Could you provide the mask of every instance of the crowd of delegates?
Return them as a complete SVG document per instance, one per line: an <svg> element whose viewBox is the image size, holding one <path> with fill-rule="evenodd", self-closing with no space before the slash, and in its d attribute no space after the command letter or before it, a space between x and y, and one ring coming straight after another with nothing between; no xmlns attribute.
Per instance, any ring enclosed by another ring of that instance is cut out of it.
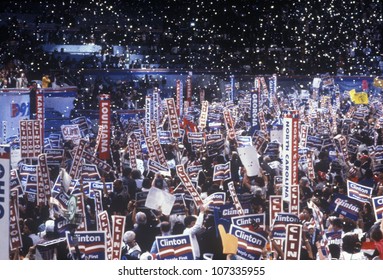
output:
<svg viewBox="0 0 383 280"><path fill-rule="evenodd" d="M114 169L109 173L101 172L102 182L113 182L113 192L108 192L105 188L103 194L103 208L111 215L121 215L126 217L121 259L148 259L159 258L155 237L190 233L196 260L209 255L216 259L234 258L226 252L217 231L213 212L203 205L197 208L192 204L181 214L164 215L161 211L137 208L136 193L147 192L152 188L158 188L169 193L175 193L181 182L175 170L175 166L180 164L186 167L201 165L203 172L196 185L199 193L204 198L216 192L227 192L227 202L232 202L227 181L213 181L213 167L218 164L231 163L231 177L238 195L248 194L250 198L250 213L266 213L266 228L263 232L268 240L261 259L271 259L270 247L275 249L274 259L283 259L283 251L269 234L271 230L268 226L270 196L282 193L281 185L274 179L282 174L282 153L273 154L261 153L259 159L261 176L249 176L237 152L237 141L228 139L226 130L223 125L221 131L226 138L224 148L214 156L208 156L206 148L192 149L186 132L180 149L179 143L161 145L170 167L171 176L156 174L149 170L147 164L149 157L145 152L136 157L137 168L131 169L127 144L129 125L116 122L114 125L111 158L108 162ZM369 147L383 145L382 130L379 124L380 111L377 107L381 97L370 94L370 105L354 105L345 94L340 96L341 100L337 113L337 130L334 135L342 134L349 139L358 140L356 148L349 150L350 158L346 163L339 153L333 153L336 148L332 145L311 148L315 158L314 166L315 178L309 179L307 163L301 162L299 168L300 213L299 218L303 228L303 241L301 249L301 259L321 260L326 259L383 259L383 242L381 222L376 220L371 203L365 202L356 221L329 209L330 201L335 194L347 194L347 180L373 188L372 197L383 196L383 173L379 165L369 151ZM55 227L51 225L55 217L50 206L39 207L25 199L20 199L20 221L23 231L23 247L15 258L32 259L36 251L36 246L48 237L55 235ZM93 199L86 198L86 218L88 230L96 230L96 220ZM237 135L251 135L246 124L249 120L243 109L238 115L236 130ZM307 204L311 202L315 203L323 214L322 222L324 227L324 232L319 229L315 223L312 209ZM269 129L276 119L273 107L269 106L267 102L262 106ZM325 233L341 231L342 244L326 244ZM65 166L60 166L69 172L72 161L69 151L75 148L74 142L69 141L64 144L66 152ZM346 114L351 108L364 111L364 115L361 119L348 122ZM317 129L312 129L310 135L322 137L320 125L324 123L323 117L318 112L314 119ZM55 258L62 259L73 258L64 244L55 254ZM294 108L296 100L285 97L278 100L283 109ZM374 242L374 251L367 255L361 251L362 244L368 241ZM301 120L311 112L308 106L310 102L306 100ZM85 149L92 153L95 146L95 139L91 139ZM311 98L325 105L323 95L311 95ZM60 171L59 168L51 168L51 178L56 178ZM320 248L324 246L330 253L325 256ZM270 135L266 133L265 137L270 141ZM223 103L213 105L222 107ZM213 132L206 129L207 134Z"/></svg>
<svg viewBox="0 0 383 280"><path fill-rule="evenodd" d="M2 22L0 35L1 41L2 87L26 87L29 81L40 78L53 69L67 74L74 73L79 87L84 88L79 69L85 68L105 69L126 67L126 63L119 63L120 57L111 56L113 45L126 46L130 54L143 54L153 58L153 62L165 68L180 67L191 69L246 70L245 64L258 73L277 73L282 75L328 73L334 74L381 75L383 66L381 57L382 37L381 1L355 1L350 3L340 1L300 1L296 3L280 5L275 1L247 1L242 5L232 5L230 1L202 3L190 1L181 6L175 1L129 1L131 6L114 0L112 9L96 0L83 4L72 1L55 4L46 1L2 4L8 18ZM301 259L326 259L318 248L322 239L321 233L311 223L313 214L306 204L310 201L315 202L324 214L323 221L326 231L342 230L343 246L329 245L331 259L372 258L376 255L366 256L360 252L360 242L371 240L375 241L376 253L382 259L382 233L373 213L371 204L366 203L357 222L327 210L333 193L346 193L346 181L350 180L373 188L373 196L383 196L382 171L374 169L367 147L382 145L382 130L377 125L380 112L373 104L366 106L364 117L357 122L345 123L345 115L351 104L344 98L338 115L337 132L359 141L360 145L347 163L325 148L319 148L315 155L315 179L308 179L307 167L300 165L299 176L301 199L301 219L305 235ZM142 171L129 167L129 154L125 151L127 140L125 124L114 122L111 165L115 167L113 173L102 174L104 182L113 182L113 193L104 192L103 205L110 215L117 214L127 216L122 259L133 259L156 256L155 236L190 233L196 258L202 258L206 254L212 254L214 259L225 259L223 244L217 237L213 214L205 207L188 209L184 215L168 215L137 209L135 194L155 187L173 193L180 182L172 167L172 176L162 176L148 171L146 153L136 160L143 165ZM209 158L204 149L193 151L185 135L181 157L178 145L162 145L167 161L186 166L203 165L205 179L198 182L198 191L204 196L227 189L227 182L212 181L213 165L231 161L232 177L238 194L251 194L252 213L268 213L270 195L281 193L273 178L281 174L281 158L261 154L260 161L262 176L248 177L236 150L236 143L228 140L221 154ZM45 240L58 237L52 222L55 218L49 206L39 207L25 199L20 199L20 225L23 230L23 249L13 253L14 258L33 259L39 253L36 246ZM64 56L58 51L51 54L43 52L42 45L51 44L97 44L102 46L102 53L79 60ZM88 230L96 229L93 200L86 200ZM73 259L63 242L54 255L46 258ZM264 106L265 116L270 128L276 117L270 106ZM65 168L69 171L71 160L69 150L74 148L73 143L65 143L68 160ZM286 96L278 100L285 110L294 106ZM60 171L52 168L50 178L56 178ZM238 133L246 135L246 127L236 127ZM102 81L92 85L97 95ZM239 118L245 123L249 121L248 116L239 114ZM94 138L85 149L91 150L95 145ZM269 251L265 247L263 259L269 258ZM142 61L132 63L131 68L139 67ZM275 259L282 258L283 252L279 249ZM278 248L277 244L270 238L271 247ZM80 92L89 100L89 92ZM51 82L57 82L58 77L51 77ZM49 9L49 14L40 12ZM75 17L72 10L78 11Z"/></svg>

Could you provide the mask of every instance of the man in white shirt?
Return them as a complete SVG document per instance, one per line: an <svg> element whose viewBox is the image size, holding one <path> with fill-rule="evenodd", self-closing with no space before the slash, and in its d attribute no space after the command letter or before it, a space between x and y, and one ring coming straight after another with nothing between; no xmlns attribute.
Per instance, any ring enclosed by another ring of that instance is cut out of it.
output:
<svg viewBox="0 0 383 280"><path fill-rule="evenodd" d="M190 234L194 253L195 255L195 259L200 259L200 250L197 235L202 233L204 230L203 224L205 207L202 204L199 209L200 211L198 216L197 217L193 215L189 216L186 216L184 220L184 224L186 228L184 229L183 234Z"/></svg>

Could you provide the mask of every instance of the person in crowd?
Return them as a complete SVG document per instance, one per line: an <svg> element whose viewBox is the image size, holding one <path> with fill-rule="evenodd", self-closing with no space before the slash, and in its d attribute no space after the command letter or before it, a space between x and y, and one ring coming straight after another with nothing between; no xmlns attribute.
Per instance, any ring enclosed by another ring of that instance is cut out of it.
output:
<svg viewBox="0 0 383 280"><path fill-rule="evenodd" d="M171 225L169 221L162 221L159 226L160 226L160 231L162 233L158 236L170 236L171 234ZM152 254L157 255L157 259L160 259L160 256L156 254L158 254L158 248L156 240L154 240L151 247L150 252Z"/></svg>
<svg viewBox="0 0 383 280"><path fill-rule="evenodd" d="M136 234L132 231L126 231L123 236L123 240L124 244L122 248L121 255L121 259L124 260L139 260L142 253L142 250L139 245L136 241Z"/></svg>
<svg viewBox="0 0 383 280"><path fill-rule="evenodd" d="M191 236L193 249L194 251L195 259L200 259L201 255L200 252L200 244L199 246L198 236L205 230L203 225L205 208L202 204L199 208L199 213L197 217L193 215L186 216L184 220L184 224L185 228L183 232L183 234L190 234Z"/></svg>
<svg viewBox="0 0 383 280"><path fill-rule="evenodd" d="M46 88L50 87L51 83L50 76L48 74L44 74L42 78L42 88Z"/></svg>
<svg viewBox="0 0 383 280"><path fill-rule="evenodd" d="M136 240L138 244L142 250L142 252L150 251L152 245L156 235L158 234L158 227L157 229L158 222L154 220L150 219L150 221L147 216L144 212L140 211L136 213L135 218L135 222L136 222L133 230L136 235Z"/></svg>

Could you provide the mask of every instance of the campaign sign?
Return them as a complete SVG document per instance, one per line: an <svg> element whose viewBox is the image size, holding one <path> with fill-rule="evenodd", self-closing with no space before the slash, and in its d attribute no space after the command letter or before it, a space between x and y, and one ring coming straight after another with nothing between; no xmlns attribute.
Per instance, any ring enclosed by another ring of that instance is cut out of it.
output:
<svg viewBox="0 0 383 280"><path fill-rule="evenodd" d="M94 164L100 169L107 173L109 173L112 169L112 167L106 162L96 157L85 151L83 151L82 158L83 158L88 162ZM72 153L72 157L73 156L76 154Z"/></svg>
<svg viewBox="0 0 383 280"><path fill-rule="evenodd" d="M264 248L268 240L264 236L258 233L247 230L232 224L229 233L233 235L238 238L238 247L237 256L242 259L249 260L259 260L261 256L263 248Z"/></svg>
<svg viewBox="0 0 383 280"><path fill-rule="evenodd" d="M227 204L223 205L218 209L214 209L214 214L216 215L217 213L218 217L219 218L226 219L230 221L231 221L231 218L234 217L239 216L239 212L238 211L232 203ZM248 209L243 209L244 215L250 214L250 210Z"/></svg>
<svg viewBox="0 0 383 280"><path fill-rule="evenodd" d="M207 204L210 211L214 211L214 209L220 209L220 206L224 205L226 200L226 193L224 192L215 192L204 199L204 204Z"/></svg>
<svg viewBox="0 0 383 280"><path fill-rule="evenodd" d="M67 243L70 251L73 257L76 256L76 244L81 254L84 254L86 259L93 260L106 260L106 232L102 231L92 231L76 232L73 236L68 230L66 233Z"/></svg>
<svg viewBox="0 0 383 280"><path fill-rule="evenodd" d="M252 137L250 136L236 136L237 143L238 147L240 147L251 146L252 144Z"/></svg>
<svg viewBox="0 0 383 280"><path fill-rule="evenodd" d="M287 237L285 243L284 250L285 248L284 255L284 259L287 260L299 260L300 258L302 239L302 225L294 224L288 224L286 227L286 233Z"/></svg>
<svg viewBox="0 0 383 280"><path fill-rule="evenodd" d="M334 244L341 246L342 242L342 231L336 231L332 232L326 232L325 234L325 238L327 241L327 245Z"/></svg>
<svg viewBox="0 0 383 280"><path fill-rule="evenodd" d="M49 136L49 140L51 148L56 149L60 149L61 147L61 134L51 133Z"/></svg>
<svg viewBox="0 0 383 280"><path fill-rule="evenodd" d="M230 180L231 178L231 174L230 161L224 164L218 164L214 166L213 179L213 181L223 181Z"/></svg>
<svg viewBox="0 0 383 280"><path fill-rule="evenodd" d="M278 213L283 212L283 203L282 196L280 195L271 195L269 198L269 222L270 226L272 226L274 219L277 217Z"/></svg>
<svg viewBox="0 0 383 280"><path fill-rule="evenodd" d="M10 146L1 145L0 148L0 229L3 235L0 241L0 260L9 260L9 249L10 241L9 237L10 227L10 216L9 212L10 202L10 195L9 191L10 187Z"/></svg>
<svg viewBox="0 0 383 280"><path fill-rule="evenodd" d="M212 141L210 144L206 144L207 154L210 157L215 156L221 154L224 148L225 139L220 139Z"/></svg>
<svg viewBox="0 0 383 280"><path fill-rule="evenodd" d="M173 193L173 195L175 198L175 199L171 212L171 214L185 214L185 209L186 207L184 198L185 194L181 193Z"/></svg>
<svg viewBox="0 0 383 280"><path fill-rule="evenodd" d="M289 224L300 224L301 222L298 216L288 213L278 213L274 221L273 226L272 233L274 238L279 238L284 239L286 236L286 226Z"/></svg>
<svg viewBox="0 0 383 280"><path fill-rule="evenodd" d="M64 150L62 149L45 149L44 151L46 154L47 160L47 164L50 165L61 165L64 155Z"/></svg>
<svg viewBox="0 0 383 280"><path fill-rule="evenodd" d="M347 180L347 189L348 191L347 196L351 198L359 201L363 203L367 202L371 202L370 201L372 194L373 188L369 187L359 184L352 182L354 181Z"/></svg>
<svg viewBox="0 0 383 280"><path fill-rule="evenodd" d="M19 195L24 195L24 191L21 185L21 183L16 169L12 169L10 172L10 190L17 190Z"/></svg>
<svg viewBox="0 0 383 280"><path fill-rule="evenodd" d="M158 258L164 260L194 260L194 253L191 241L191 235L173 235L169 236L156 236L156 242L158 250Z"/></svg>
<svg viewBox="0 0 383 280"><path fill-rule="evenodd" d="M102 182L98 181L94 182L89 182L89 188L84 188L84 194L93 199L94 199L94 190L103 190L104 188L104 186ZM114 192L113 191L113 182L105 182L105 187L108 193Z"/></svg>
<svg viewBox="0 0 383 280"><path fill-rule="evenodd" d="M247 175L250 176L261 176L259 161L258 157L259 157L256 147L252 146L245 146L247 147L238 148L238 154L244 167L246 168Z"/></svg>
<svg viewBox="0 0 383 280"><path fill-rule="evenodd" d="M252 214L235 217L232 217L231 220L232 224L234 225L245 229L254 228L255 225L257 229L265 230L265 213L261 213L263 214Z"/></svg>
<svg viewBox="0 0 383 280"><path fill-rule="evenodd" d="M175 197L173 195L166 191L159 189L155 187L151 187L153 188L150 188L145 202L145 207L155 210L160 211L165 215L170 215L173 206L175 201Z"/></svg>
<svg viewBox="0 0 383 280"><path fill-rule="evenodd" d="M97 166L92 164L82 164L82 170L81 175L83 182L90 182L99 181L100 179L100 175L98 171Z"/></svg>
<svg viewBox="0 0 383 280"><path fill-rule="evenodd" d="M383 196L378 196L380 197L376 197L372 198L372 202L375 214L376 221L377 220L379 220L383 218Z"/></svg>
<svg viewBox="0 0 383 280"><path fill-rule="evenodd" d="M135 196L136 204L136 208L139 209L149 209L145 206L147 195L148 197L148 192L138 192L138 194L137 192Z"/></svg>
<svg viewBox="0 0 383 280"><path fill-rule="evenodd" d="M147 164L148 166L149 171L152 171L154 173L160 173L165 176L170 176L170 171L168 167L163 166L158 162L151 159L149 159Z"/></svg>
<svg viewBox="0 0 383 280"><path fill-rule="evenodd" d="M357 221L359 216L359 212L361 211L361 203L358 201L347 196L340 194L335 193L330 203L329 209L345 216L355 221Z"/></svg>
<svg viewBox="0 0 383 280"><path fill-rule="evenodd" d="M198 176L199 172L203 170L203 169L202 165L191 165L186 167L186 171L191 181L196 181L198 180Z"/></svg>

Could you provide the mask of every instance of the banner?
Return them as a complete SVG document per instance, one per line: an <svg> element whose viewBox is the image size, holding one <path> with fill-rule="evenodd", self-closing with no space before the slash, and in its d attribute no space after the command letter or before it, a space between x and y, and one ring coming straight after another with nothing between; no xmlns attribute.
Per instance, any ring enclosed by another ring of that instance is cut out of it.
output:
<svg viewBox="0 0 383 280"><path fill-rule="evenodd" d="M168 164L166 159L162 148L157 138L153 139L152 138L152 143L159 162L161 165L167 168L168 168Z"/></svg>
<svg viewBox="0 0 383 280"><path fill-rule="evenodd" d="M87 119L85 116L81 116L74 119L72 119L69 121L73 124L78 125L79 128L82 133L83 138L84 137L88 134L89 134L89 127Z"/></svg>
<svg viewBox="0 0 383 280"><path fill-rule="evenodd" d="M172 209L175 201L175 197L171 194L168 192L155 187L151 187L148 192L145 203L145 207L151 209L158 211L160 211L165 215L170 215Z"/></svg>
<svg viewBox="0 0 383 280"><path fill-rule="evenodd" d="M251 126L253 130L259 130L260 126L259 125L258 116L260 105L260 94L258 89L256 88L252 90L250 94L251 98L251 116L250 114L251 122Z"/></svg>
<svg viewBox="0 0 383 280"><path fill-rule="evenodd" d="M283 149L282 164L283 168L282 175L283 179L282 190L283 200L288 202L290 199L290 189L291 185L298 185L298 159L299 161L298 150L299 133L298 124L298 119L297 112L292 111L285 114L283 118L283 141L282 145Z"/></svg>
<svg viewBox="0 0 383 280"><path fill-rule="evenodd" d="M341 194L335 193L332 198L331 202L330 203L329 209L345 216L355 221L357 221L359 217L359 212L362 210L361 203L358 201Z"/></svg>
<svg viewBox="0 0 383 280"><path fill-rule="evenodd" d="M192 99L192 79L191 75L189 75L187 76L186 85L186 102L184 104L185 108L185 112L191 105Z"/></svg>
<svg viewBox="0 0 383 280"><path fill-rule="evenodd" d="M223 114L225 122L226 129L228 138L231 140L235 139L236 134L235 136L234 124L233 119L232 119L230 111L226 109L227 110L224 110Z"/></svg>
<svg viewBox="0 0 383 280"><path fill-rule="evenodd" d="M135 195L136 205L136 209L141 210L149 209L145 206L145 205L148 194L148 192L137 192Z"/></svg>
<svg viewBox="0 0 383 280"><path fill-rule="evenodd" d="M176 139L180 137L181 136L180 131L179 122L179 118L177 114L176 109L175 103L173 98L167 98L165 100L167 108L167 112L168 116L169 124L171 131L173 139Z"/></svg>
<svg viewBox="0 0 383 280"><path fill-rule="evenodd" d="M177 80L176 83L176 97L177 113L179 117L183 116L183 85L181 81L179 80Z"/></svg>
<svg viewBox="0 0 383 280"><path fill-rule="evenodd" d="M277 216L278 214L283 212L283 203L282 196L280 195L270 195L269 200L269 225L271 228L274 223L274 220Z"/></svg>
<svg viewBox="0 0 383 280"><path fill-rule="evenodd" d="M230 161L224 164L218 164L214 166L213 175L213 181L223 181L230 180L231 178L231 166Z"/></svg>
<svg viewBox="0 0 383 280"><path fill-rule="evenodd" d="M85 259L92 260L106 260L106 232L102 231L75 232L73 236L68 230L66 233L67 243L70 251L74 259L80 259L82 254L85 256Z"/></svg>
<svg viewBox="0 0 383 280"><path fill-rule="evenodd" d="M207 154L210 158L211 157L222 154L224 147L225 141L224 137L223 139L221 134L220 136L222 137L219 139L215 139L209 140L209 143L206 143L206 146ZM209 137L209 135L207 135L207 140ZM215 135L219 135L217 134L212 134Z"/></svg>
<svg viewBox="0 0 383 280"><path fill-rule="evenodd" d="M101 94L99 100L99 126L103 126L101 140L99 148L99 153L98 157L103 160L107 160L110 159L111 147L110 131L111 129L111 117L110 96L107 94Z"/></svg>
<svg viewBox="0 0 383 280"><path fill-rule="evenodd" d="M11 169L10 174L10 190L18 191L18 195L24 195L24 191L21 185L20 178L19 180L18 170L16 169Z"/></svg>
<svg viewBox="0 0 383 280"><path fill-rule="evenodd" d="M339 134L333 138L336 140L337 146L339 152L343 158L344 161L347 162L349 161L349 155L347 145L347 140L345 136L340 134Z"/></svg>
<svg viewBox="0 0 383 280"><path fill-rule="evenodd" d="M126 218L125 216L111 215L113 227L112 234L112 260L120 260L121 258L121 251L123 243L123 237L125 230L125 226Z"/></svg>
<svg viewBox="0 0 383 280"><path fill-rule="evenodd" d="M183 193L173 193L173 195L175 198L175 200L171 211L171 215L175 214L179 214L183 215L185 214L185 210L186 206L184 198L185 194Z"/></svg>
<svg viewBox="0 0 383 280"><path fill-rule="evenodd" d="M229 233L233 235L238 238L238 245L237 256L245 260L259 260L262 254L263 248L266 246L267 240L264 236L258 233L246 230L245 229L231 224Z"/></svg>
<svg viewBox="0 0 383 280"><path fill-rule="evenodd" d="M298 216L288 213L278 213L273 223L272 230L273 238L278 238L282 239L286 238L286 226L289 224L300 224L301 222Z"/></svg>
<svg viewBox="0 0 383 280"><path fill-rule="evenodd" d="M79 144L75 150L75 151L71 168L69 174L69 176L73 179L77 178L77 175L80 169L81 165L81 161L83 153L85 149L86 141L83 139L81 139L79 143Z"/></svg>
<svg viewBox="0 0 383 280"><path fill-rule="evenodd" d="M244 167L246 168L247 175L251 177L254 176L261 176L261 171L258 158L259 158L259 156L257 150L255 146L247 146L245 147L237 148L238 154Z"/></svg>
<svg viewBox="0 0 383 280"><path fill-rule="evenodd" d="M165 176L170 176L170 170L166 167L163 166L156 161L149 159L147 164L149 172L150 171L151 171L156 174L156 173L160 173Z"/></svg>
<svg viewBox="0 0 383 280"><path fill-rule="evenodd" d="M82 214L81 215L81 221L79 225L77 226L76 231L87 231L86 213L85 210L86 207L84 199L84 194L82 193L78 193L80 194L74 194L74 195L76 198L77 205L77 209L76 213Z"/></svg>
<svg viewBox="0 0 383 280"><path fill-rule="evenodd" d="M61 149L62 147L62 135L60 134L50 133L49 138L50 145L52 149Z"/></svg>
<svg viewBox="0 0 383 280"><path fill-rule="evenodd" d="M25 192L32 194L37 195L37 165L31 165L21 164L20 166L19 173L21 184L22 185Z"/></svg>
<svg viewBox="0 0 383 280"><path fill-rule="evenodd" d="M300 260L300 256L302 239L302 225L294 224L288 224L286 227L286 237L284 249L284 260Z"/></svg>
<svg viewBox="0 0 383 280"><path fill-rule="evenodd" d="M228 189L232 198L233 203L237 211L239 216L241 216L245 214L245 213L240 202L236 193L235 186L234 188L234 184L231 180L228 184Z"/></svg>
<svg viewBox="0 0 383 280"><path fill-rule="evenodd" d="M372 203L374 210L375 218L377 221L383 218L383 196L378 196L380 197L373 197L372 199Z"/></svg>
<svg viewBox="0 0 383 280"><path fill-rule="evenodd" d="M209 105L208 101L201 101L201 111L199 120L199 124L198 126L201 131L202 131L206 128L208 113L208 109Z"/></svg>
<svg viewBox="0 0 383 280"><path fill-rule="evenodd" d="M44 193L47 200L49 201L51 194L51 188L50 171L48 167L47 155L45 154L40 154L38 158L39 165L42 178L42 181Z"/></svg>
<svg viewBox="0 0 383 280"><path fill-rule="evenodd" d="M129 157L130 167L132 170L137 169L137 164L136 155L135 146L132 140L130 139L128 139L128 147Z"/></svg>
<svg viewBox="0 0 383 280"><path fill-rule="evenodd" d="M152 108L152 112L151 121L154 120L157 126L159 125L160 115L160 109L161 103L159 99L159 90L156 86L153 90L152 98L152 102L151 104ZM175 104L174 106L174 111L175 109Z"/></svg>
<svg viewBox="0 0 383 280"><path fill-rule="evenodd" d="M19 220L19 213L18 192L17 190L14 190L10 191L11 196L10 198L9 219L10 217L9 223L10 229L9 227L10 249L11 250L12 250L20 248L23 246Z"/></svg>
<svg viewBox="0 0 383 280"><path fill-rule="evenodd" d="M10 146L6 145L0 145L0 232L2 233L2 237L0 240L0 260L9 260L10 254L9 250L10 238L10 216L9 212L10 202Z"/></svg>
<svg viewBox="0 0 383 280"><path fill-rule="evenodd" d="M43 178L40 166L37 166L37 205L40 207L47 205L47 199L45 194L44 187Z"/></svg>
<svg viewBox="0 0 383 280"><path fill-rule="evenodd" d="M157 154L154 147L152 142L152 138L150 137L145 137L145 144L146 144L149 157L149 159L150 159L155 162L158 162Z"/></svg>
<svg viewBox="0 0 383 280"><path fill-rule="evenodd" d="M370 203L371 198L373 190L373 188L369 187L359 184L352 182L354 181L347 180L347 196L351 198L359 201L363 203L367 203L366 202Z"/></svg>
<svg viewBox="0 0 383 280"><path fill-rule="evenodd" d="M101 211L103 212L99 212L97 216L98 222L98 224L97 229L106 233L106 248L107 260L111 260L112 258L112 239L110 223L109 218L107 211Z"/></svg>
<svg viewBox="0 0 383 280"><path fill-rule="evenodd" d="M194 187L190 179L185 171L184 166L182 165L176 165L176 171L177 175L181 181L184 186L187 190L191 196L192 196L196 206L199 206L203 204L203 203L202 199L197 191Z"/></svg>
<svg viewBox="0 0 383 280"><path fill-rule="evenodd" d="M170 236L156 236L156 242L158 250L158 259L165 260L194 260L194 253L190 235L172 235Z"/></svg>
<svg viewBox="0 0 383 280"><path fill-rule="evenodd" d="M77 124L75 125L61 125L61 132L64 140L67 141L73 141L73 143L77 144L81 138L81 132L78 125Z"/></svg>
<svg viewBox="0 0 383 280"><path fill-rule="evenodd" d="M244 147L248 146L252 146L252 137L250 136L236 136L237 147L241 148Z"/></svg>
<svg viewBox="0 0 383 280"><path fill-rule="evenodd" d="M85 151L83 151L82 156L86 161L92 164L95 164L98 168L99 169L103 170L104 172L109 173L112 169L112 168L109 164L102 160L96 157ZM74 155L73 153L72 155Z"/></svg>
<svg viewBox="0 0 383 280"><path fill-rule="evenodd" d="M226 201L226 192L216 192L214 193L213 193L204 199L204 204L207 205L208 205L208 209L213 212L215 208L219 210L221 205L222 206L225 205Z"/></svg>
<svg viewBox="0 0 383 280"><path fill-rule="evenodd" d="M266 228L266 216L265 212L260 214L251 214L235 217L231 217L231 223L236 226L239 227L249 230L260 230L264 231Z"/></svg>
<svg viewBox="0 0 383 280"><path fill-rule="evenodd" d="M300 211L300 194L299 185L291 185L290 188L290 195L289 208L289 212L295 215L299 215Z"/></svg>
<svg viewBox="0 0 383 280"><path fill-rule="evenodd" d="M42 131L41 122L37 120L21 120L19 130L20 128L20 138L21 158L36 158L42 153L43 145L43 138L41 133Z"/></svg>
<svg viewBox="0 0 383 280"><path fill-rule="evenodd" d="M47 164L50 165L56 165L60 166L63 160L64 154L64 149L44 149L44 151L46 155Z"/></svg>
<svg viewBox="0 0 383 280"><path fill-rule="evenodd" d="M341 229L340 231L326 232L324 238L327 242L327 246L331 244L335 244L340 246L341 248L342 242L343 232Z"/></svg>
<svg viewBox="0 0 383 280"><path fill-rule="evenodd" d="M85 183L99 181L100 179L101 178L96 165L92 164L82 164L81 169L81 177L84 185Z"/></svg>
<svg viewBox="0 0 383 280"><path fill-rule="evenodd" d="M192 182L198 182L198 176L200 172L203 172L203 166L201 165L191 165L186 167L186 171L188 175L188 176Z"/></svg>
<svg viewBox="0 0 383 280"><path fill-rule="evenodd" d="M44 98L44 94L37 90L36 95L36 120L40 121L41 125L41 138L44 139L45 118L45 107Z"/></svg>
<svg viewBox="0 0 383 280"><path fill-rule="evenodd" d="M145 98L145 136L147 137L152 136L153 138L153 135L150 135L150 124L152 117L152 109L151 104L152 106L152 100L151 96L147 95Z"/></svg>

